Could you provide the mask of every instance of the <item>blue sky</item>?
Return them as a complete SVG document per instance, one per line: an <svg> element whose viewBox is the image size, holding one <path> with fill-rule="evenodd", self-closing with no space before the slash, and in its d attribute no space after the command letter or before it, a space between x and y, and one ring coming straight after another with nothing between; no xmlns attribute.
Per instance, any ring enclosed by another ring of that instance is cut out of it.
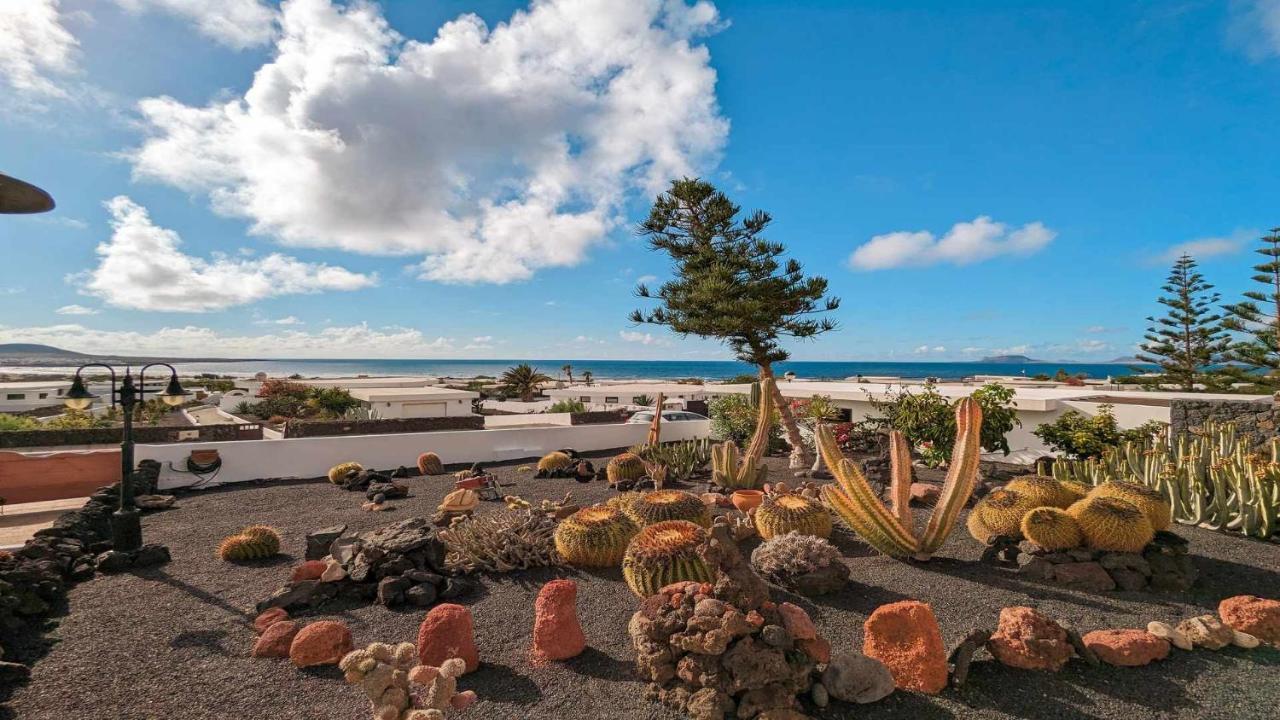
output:
<svg viewBox="0 0 1280 720"><path fill-rule="evenodd" d="M962 360L1011 351L1048 359L1104 359L1132 353L1175 249L1190 246L1227 299L1247 288L1252 241L1279 222L1274 158L1280 157L1280 2L705 2L395 2L131 0L32 0L0 6L0 31L18 41L0 45L0 169L51 190L60 205L52 215L0 219L0 342L41 341L78 350L203 355L398 357L724 358L719 345L628 325L636 279L667 276L667 264L630 231L665 178L688 171L714 180L745 208L771 211L775 238L842 297L839 331L793 348L796 359Z"/></svg>

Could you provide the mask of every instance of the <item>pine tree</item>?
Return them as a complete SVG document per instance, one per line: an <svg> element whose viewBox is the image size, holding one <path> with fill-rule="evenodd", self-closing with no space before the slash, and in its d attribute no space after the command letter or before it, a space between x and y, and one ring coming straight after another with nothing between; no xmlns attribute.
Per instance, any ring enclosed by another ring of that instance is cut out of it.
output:
<svg viewBox="0 0 1280 720"><path fill-rule="evenodd" d="M1253 372L1264 374L1269 385L1280 385L1280 228L1273 228L1268 235L1261 238L1262 246L1255 250L1267 260L1252 267L1257 273L1251 277L1264 289L1244 293L1245 301L1225 306L1227 316L1224 321L1225 327L1241 335L1228 351L1227 358L1243 365Z"/></svg>
<svg viewBox="0 0 1280 720"><path fill-rule="evenodd" d="M1150 323L1138 359L1159 366L1162 371L1162 382L1175 384L1184 391L1192 390L1196 382L1210 367L1220 361L1229 344L1229 337L1223 327L1223 317L1214 310L1221 298L1198 271L1196 261L1185 252L1175 262L1162 289L1166 294L1157 300L1168 309L1164 317L1147 317Z"/></svg>
<svg viewBox="0 0 1280 720"><path fill-rule="evenodd" d="M666 252L674 262L674 277L653 291L642 283L636 290L638 297L660 301L662 306L648 311L633 311L631 321L666 326L678 334L717 339L727 344L739 360L758 366L760 378L774 378L773 365L790 357L781 344L783 338L808 339L837 328L834 320L814 315L838 309L840 299L826 296L827 279L804 275L800 262L782 258L785 246L762 237L772 218L762 210L739 219L740 208L707 181L686 178L674 181L669 189L657 197L648 218L638 227L637 234L648 239L651 249ZM774 399L793 449L793 467L808 467L812 461L789 406L775 385Z"/></svg>

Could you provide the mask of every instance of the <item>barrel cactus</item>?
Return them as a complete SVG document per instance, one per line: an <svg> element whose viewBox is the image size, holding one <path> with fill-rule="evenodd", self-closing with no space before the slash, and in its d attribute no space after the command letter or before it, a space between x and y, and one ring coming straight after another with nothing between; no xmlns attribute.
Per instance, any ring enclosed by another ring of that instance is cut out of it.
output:
<svg viewBox="0 0 1280 720"><path fill-rule="evenodd" d="M832 520L829 512L821 503L797 494L780 494L766 497L754 512L755 525L761 537L766 540L794 531L807 535L823 538L829 537L832 530Z"/></svg>
<svg viewBox="0 0 1280 720"><path fill-rule="evenodd" d="M1017 491L1002 488L993 491L976 504L972 511L981 527L985 529L989 536L1000 536L1020 539L1022 518L1038 505ZM975 539L984 540L979 537L975 534Z"/></svg>
<svg viewBox="0 0 1280 720"><path fill-rule="evenodd" d="M646 468L644 462L638 455L630 452L624 452L613 457L606 466L606 473L608 481L611 485L615 485L622 481L631 481L638 480L646 474Z"/></svg>
<svg viewBox="0 0 1280 720"><path fill-rule="evenodd" d="M579 510L561 522L555 530L555 546L561 557L570 565L586 567L616 567L621 561L629 543L639 530L635 522L618 509L607 505L596 505Z"/></svg>
<svg viewBox="0 0 1280 720"><path fill-rule="evenodd" d="M1066 508L1079 498L1070 490L1063 487L1062 483L1051 477L1033 474L1014 478L1005 485L1004 489L1016 492L1037 507L1045 506L1049 507Z"/></svg>
<svg viewBox="0 0 1280 720"><path fill-rule="evenodd" d="M344 462L330 468L327 474L328 481L337 485L352 472L359 472L363 470L363 466L357 462Z"/></svg>
<svg viewBox="0 0 1280 720"><path fill-rule="evenodd" d="M1172 523L1172 505L1162 493L1140 483L1123 481L1109 481L1095 487L1088 497L1111 497L1126 501L1138 507L1147 517L1154 531L1167 530Z"/></svg>
<svg viewBox="0 0 1280 720"><path fill-rule="evenodd" d="M1089 497L1074 504L1067 510L1078 522L1086 544L1091 548L1097 550L1133 553L1141 552L1154 536L1154 531L1146 514L1133 503L1113 497Z"/></svg>
<svg viewBox="0 0 1280 720"><path fill-rule="evenodd" d="M420 474L429 476L440 475L444 473L444 466L438 454L431 452L424 452L417 459L417 467Z"/></svg>
<svg viewBox="0 0 1280 720"><path fill-rule="evenodd" d="M623 575L629 587L639 596L643 598L654 594L667 585L679 581L712 582L714 573L699 554L699 548L708 540L708 533L703 527L684 520L660 522L641 529L628 546L622 562Z"/></svg>
<svg viewBox="0 0 1280 720"><path fill-rule="evenodd" d="M547 454L540 459L537 464L537 477L541 478L558 476L570 471L573 464L573 460L567 453L556 451Z"/></svg>
<svg viewBox="0 0 1280 720"><path fill-rule="evenodd" d="M239 533L226 538L219 544L218 555L223 561L240 562L267 558L279 553L281 545L279 533L274 528L259 525L247 527Z"/></svg>
<svg viewBox="0 0 1280 720"><path fill-rule="evenodd" d="M1022 519L1021 528L1022 535L1028 540L1048 550L1064 550L1080 547L1083 543L1083 535L1077 520L1061 508L1044 506L1036 508L1027 513Z"/></svg>
<svg viewBox="0 0 1280 720"><path fill-rule="evenodd" d="M711 516L707 505L698 497L686 492L675 490L659 490L640 494L622 505L622 509L637 525L642 527L669 520L683 520L692 522L704 527L711 527Z"/></svg>

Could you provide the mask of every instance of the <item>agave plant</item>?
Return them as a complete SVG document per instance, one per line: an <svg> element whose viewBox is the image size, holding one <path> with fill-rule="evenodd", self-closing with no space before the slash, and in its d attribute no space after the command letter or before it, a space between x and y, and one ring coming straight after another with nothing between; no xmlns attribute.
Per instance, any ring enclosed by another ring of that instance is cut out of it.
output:
<svg viewBox="0 0 1280 720"><path fill-rule="evenodd" d="M665 466L670 479L677 482L685 482L692 478L705 468L711 457L711 445L709 439L702 439L663 443L655 445L638 445L629 450L639 456L648 464Z"/></svg>
<svg viewBox="0 0 1280 720"><path fill-rule="evenodd" d="M910 508L911 465L910 450L904 435L894 430L890 437L891 478L890 483L890 508L885 506L857 467L843 455L829 427L823 424L817 430L817 445L838 484L822 487L821 495L831 509L869 544L886 555L927 560L942 544L953 529L961 509L965 506L977 483L982 419L981 407L971 398L963 398L955 408L957 435L947 476L937 503L922 534L917 532Z"/></svg>

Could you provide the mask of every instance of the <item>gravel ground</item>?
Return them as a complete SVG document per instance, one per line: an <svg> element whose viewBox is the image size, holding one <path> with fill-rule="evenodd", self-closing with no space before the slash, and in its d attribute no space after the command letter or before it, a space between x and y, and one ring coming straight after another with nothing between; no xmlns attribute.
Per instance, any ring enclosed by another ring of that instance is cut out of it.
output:
<svg viewBox="0 0 1280 720"><path fill-rule="evenodd" d="M251 660L253 605L287 580L290 565L301 560L306 532L339 523L364 530L417 514L430 514L450 483L447 477L409 479L412 495L387 514L361 512L362 494L348 493L321 481L244 485L184 495L176 508L144 518L145 538L169 545L174 561L161 568L93 579L70 592L70 610L50 635L55 642L35 665L29 683L10 690L0 718L360 719L369 717L368 702L333 669L297 671L287 661ZM474 614L483 667L463 680L462 687L477 690L481 702L461 716L491 720L534 718L677 718L644 698L643 686L632 677L626 622L638 604L615 570L591 573L557 568L483 577L483 591L464 600ZM879 604L913 597L932 604L948 644L976 625L993 626L1002 606L1033 605L1082 629L1144 626L1151 618L1172 621L1215 609L1219 599L1241 593L1280 596L1280 546L1182 527L1202 575L1197 590L1177 597L1124 593L1091 595L1024 581L1004 570L977 563L981 548L960 526L936 559L922 567L881 557L846 533L833 538L845 553L854 579L844 592L812 601L788 597L808 609L834 647L861 647L862 620ZM1092 668L1078 661L1056 675L1009 669L981 654L964 689L932 697L900 692L876 705L856 707L835 703L816 718L1274 718L1280 716L1280 651L1227 649L1219 652L1176 653L1170 660L1140 669ZM543 581L565 575L579 581L579 614L591 648L578 658L550 668L534 669L527 661L534 598ZM358 643L413 641L423 611L354 605L328 608L324 617L347 621ZM287 554L265 564L242 566L223 563L213 555L219 539L250 523L268 523L282 530ZM571 480L538 480L509 464L491 467L510 492L532 499L558 498L571 489L578 504L602 501L612 494L604 483L579 484ZM786 463L769 459L779 477Z"/></svg>

